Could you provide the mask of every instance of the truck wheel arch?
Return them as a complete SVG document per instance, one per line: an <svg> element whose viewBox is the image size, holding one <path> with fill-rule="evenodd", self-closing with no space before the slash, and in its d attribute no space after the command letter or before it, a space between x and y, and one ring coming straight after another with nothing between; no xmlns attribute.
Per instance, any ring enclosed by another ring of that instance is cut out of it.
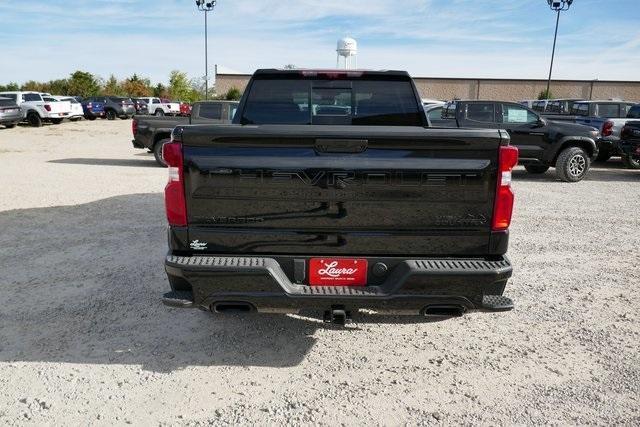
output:
<svg viewBox="0 0 640 427"><path fill-rule="evenodd" d="M33 109L31 109L26 112L25 118L29 124L33 127L38 127L42 126L42 122L43 120L38 111Z"/></svg>
<svg viewBox="0 0 640 427"><path fill-rule="evenodd" d="M586 137L568 136L560 140L554 153L552 158L548 159L552 165L555 165L559 155L566 149L570 147L579 147L585 150L589 157L593 159L595 153L597 155L597 147L596 143L591 139Z"/></svg>

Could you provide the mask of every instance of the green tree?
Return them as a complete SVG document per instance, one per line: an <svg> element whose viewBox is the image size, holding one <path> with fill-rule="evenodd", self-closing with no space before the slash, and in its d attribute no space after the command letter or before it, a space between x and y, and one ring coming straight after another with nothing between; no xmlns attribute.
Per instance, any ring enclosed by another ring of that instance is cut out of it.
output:
<svg viewBox="0 0 640 427"><path fill-rule="evenodd" d="M242 93L239 89L235 87L231 87L224 96L224 99L229 100L238 100L242 97Z"/></svg>
<svg viewBox="0 0 640 427"><path fill-rule="evenodd" d="M86 97L98 95L100 91L100 87L99 80L95 76L90 73L82 71L75 71L68 80L68 94L71 95Z"/></svg>
<svg viewBox="0 0 640 427"><path fill-rule="evenodd" d="M47 88L45 84L41 82L38 82L33 80L29 80L22 85L20 89L24 91L47 92Z"/></svg>
<svg viewBox="0 0 640 427"><path fill-rule="evenodd" d="M124 80L121 85L123 91L127 96L136 97L149 96L152 94L152 90L149 79L141 78L136 74L132 74L134 75L129 78Z"/></svg>
<svg viewBox="0 0 640 427"><path fill-rule="evenodd" d="M69 83L67 79L58 79L50 81L46 84L47 88L46 92L56 95L69 95Z"/></svg>
<svg viewBox="0 0 640 427"><path fill-rule="evenodd" d="M175 70L170 72L169 81L169 86L168 90L171 98L175 100L188 100L191 96L193 90L189 81L186 73Z"/></svg>
<svg viewBox="0 0 640 427"><path fill-rule="evenodd" d="M549 90L548 92L545 88L545 90L542 90L538 95L538 100L553 99L553 95L551 91Z"/></svg>
<svg viewBox="0 0 640 427"><path fill-rule="evenodd" d="M0 91L17 91L21 88L20 87L16 82L11 82L6 85L0 85Z"/></svg>
<svg viewBox="0 0 640 427"><path fill-rule="evenodd" d="M102 91L104 95L111 96L119 96L124 94L121 86L116 77L112 73L109 78L106 82Z"/></svg>
<svg viewBox="0 0 640 427"><path fill-rule="evenodd" d="M166 87L162 83L158 83L153 89L153 95L154 97L165 98L169 97L169 92Z"/></svg>

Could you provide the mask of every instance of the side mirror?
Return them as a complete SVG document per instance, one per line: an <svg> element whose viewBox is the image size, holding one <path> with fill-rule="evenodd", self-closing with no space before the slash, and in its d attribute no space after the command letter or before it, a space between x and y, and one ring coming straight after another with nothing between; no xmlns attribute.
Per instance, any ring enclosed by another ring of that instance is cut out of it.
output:
<svg viewBox="0 0 640 427"><path fill-rule="evenodd" d="M539 117L537 123L538 126L545 126L547 123L545 119L541 117Z"/></svg>

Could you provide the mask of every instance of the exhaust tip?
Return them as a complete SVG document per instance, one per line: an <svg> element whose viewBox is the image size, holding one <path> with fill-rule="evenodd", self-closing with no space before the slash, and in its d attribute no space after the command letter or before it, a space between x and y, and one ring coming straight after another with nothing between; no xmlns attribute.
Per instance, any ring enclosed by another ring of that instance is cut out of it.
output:
<svg viewBox="0 0 640 427"><path fill-rule="evenodd" d="M424 308L423 313L426 316L432 316L455 317L461 317L466 312L466 308L461 305L431 305Z"/></svg>
<svg viewBox="0 0 640 427"><path fill-rule="evenodd" d="M247 313L257 311L255 307L251 304L246 302L235 302L225 301L223 302L217 302L211 305L211 311L215 313Z"/></svg>

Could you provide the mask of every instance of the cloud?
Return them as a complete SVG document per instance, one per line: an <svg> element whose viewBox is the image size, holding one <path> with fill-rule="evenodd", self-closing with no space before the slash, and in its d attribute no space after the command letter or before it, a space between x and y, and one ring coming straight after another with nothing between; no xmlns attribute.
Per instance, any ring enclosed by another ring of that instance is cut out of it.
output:
<svg viewBox="0 0 640 427"><path fill-rule="evenodd" d="M290 63L306 67L330 67L335 65L335 42L341 36L352 35L360 44L359 65L363 67L407 69L414 75L453 77L511 77L546 78L555 19L543 2L491 0L476 1L450 0L446 2L434 0L315 0L219 0L217 8L209 17L209 59L211 72L215 63L246 73L260 67L279 67ZM184 70L194 77L204 75L203 40L203 14L197 11L192 1L68 0L64 2L0 0L0 11L4 24L0 31L4 57L13 60L0 62L0 82L62 78L78 68L106 77L112 73L121 78L137 73L164 82L172 69ZM640 63L640 12L635 0L621 0L604 8L592 0L582 0L562 15L554 74L555 78L637 79L636 71ZM613 31L598 31L608 27Z"/></svg>

